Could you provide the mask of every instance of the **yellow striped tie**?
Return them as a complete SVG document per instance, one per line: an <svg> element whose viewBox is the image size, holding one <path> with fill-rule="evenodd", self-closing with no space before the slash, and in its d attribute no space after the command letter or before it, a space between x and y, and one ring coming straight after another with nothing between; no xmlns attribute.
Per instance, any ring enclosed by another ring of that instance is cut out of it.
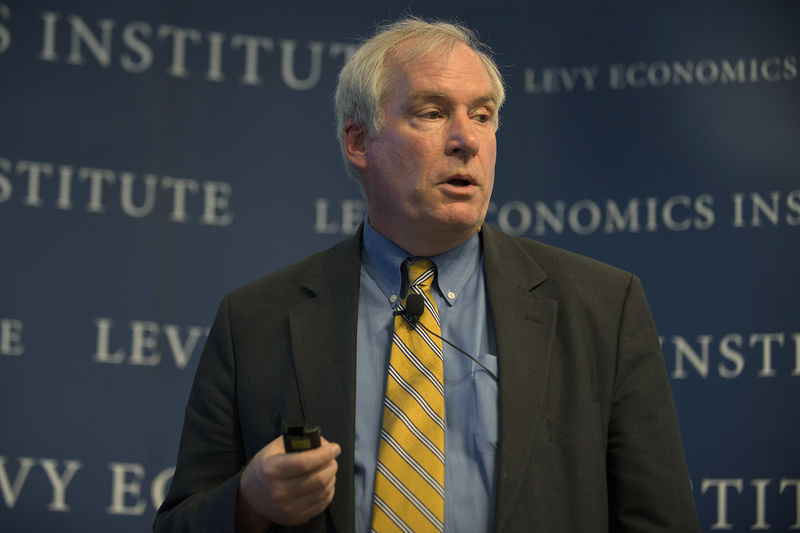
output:
<svg viewBox="0 0 800 533"><path fill-rule="evenodd" d="M407 270L410 284L408 294L416 293L424 298L424 311L417 324L412 327L402 316L395 316L394 331L386 387L373 501L372 531L380 532L401 531L411 533L443 531L444 517L444 424L443 361L441 341L422 327L440 335L438 311L431 293L431 285L436 274L436 267L430 260L409 258L402 264Z"/></svg>

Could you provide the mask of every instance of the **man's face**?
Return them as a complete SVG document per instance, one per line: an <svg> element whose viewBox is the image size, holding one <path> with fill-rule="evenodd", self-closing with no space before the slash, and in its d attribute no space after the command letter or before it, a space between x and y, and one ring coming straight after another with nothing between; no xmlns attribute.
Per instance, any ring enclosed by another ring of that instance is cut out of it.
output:
<svg viewBox="0 0 800 533"><path fill-rule="evenodd" d="M443 252L465 240L478 231L485 217L493 187L496 152L495 130L497 114L492 81L478 56L465 45L459 44L450 52L435 52L406 64L395 64L389 67L390 91L384 112L384 127L376 137L366 140L362 181L369 208L369 219L374 228L407 251L418 255L432 255Z"/></svg>

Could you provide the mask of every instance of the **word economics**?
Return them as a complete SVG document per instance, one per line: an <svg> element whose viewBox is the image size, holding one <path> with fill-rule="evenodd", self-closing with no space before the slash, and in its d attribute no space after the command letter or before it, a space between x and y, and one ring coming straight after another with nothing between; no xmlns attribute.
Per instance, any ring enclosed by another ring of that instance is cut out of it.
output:
<svg viewBox="0 0 800 533"><path fill-rule="evenodd" d="M701 194L694 197L687 195L676 195L663 198L654 197L598 200L586 198L568 202L560 200L550 202L536 201L529 203L519 200L490 202L486 220L508 234L536 237L567 234L584 235L668 231L709 230L716 224L718 216L714 197L709 194ZM731 228L750 228L782 226L800 227L800 190L738 193L729 194L720 211ZM321 234L353 234L364 217L366 206L362 200L347 199L337 202L324 198L316 198L314 206L314 232Z"/></svg>
<svg viewBox="0 0 800 533"><path fill-rule="evenodd" d="M649 62L613 63L602 68L598 65L552 66L524 69L524 91L529 94L551 94L595 91L599 86L614 90L657 88L684 86L708 86L720 84L743 84L789 82L798 79L797 57L793 55L780 56L774 55L764 57L670 60L657 60Z"/></svg>

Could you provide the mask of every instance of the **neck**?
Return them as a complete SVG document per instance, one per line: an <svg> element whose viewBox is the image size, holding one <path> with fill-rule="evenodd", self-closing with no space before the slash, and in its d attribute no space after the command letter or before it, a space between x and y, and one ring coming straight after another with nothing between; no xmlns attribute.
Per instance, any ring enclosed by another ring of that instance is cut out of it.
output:
<svg viewBox="0 0 800 533"><path fill-rule="evenodd" d="M370 221L373 229L390 241L412 256L421 257L432 257L448 251L467 241L480 230L480 225L476 228L469 228L459 232L451 230L444 232L428 231L421 235L416 234L410 231L393 231L394 227L390 228L377 227Z"/></svg>

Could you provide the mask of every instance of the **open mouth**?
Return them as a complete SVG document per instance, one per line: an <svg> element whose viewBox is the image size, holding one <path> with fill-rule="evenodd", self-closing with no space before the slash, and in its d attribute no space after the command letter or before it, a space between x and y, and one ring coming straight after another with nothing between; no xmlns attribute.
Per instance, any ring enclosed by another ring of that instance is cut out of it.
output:
<svg viewBox="0 0 800 533"><path fill-rule="evenodd" d="M471 185L471 181L467 179L458 177L455 177L447 181L448 184L457 187L466 187L470 185Z"/></svg>

